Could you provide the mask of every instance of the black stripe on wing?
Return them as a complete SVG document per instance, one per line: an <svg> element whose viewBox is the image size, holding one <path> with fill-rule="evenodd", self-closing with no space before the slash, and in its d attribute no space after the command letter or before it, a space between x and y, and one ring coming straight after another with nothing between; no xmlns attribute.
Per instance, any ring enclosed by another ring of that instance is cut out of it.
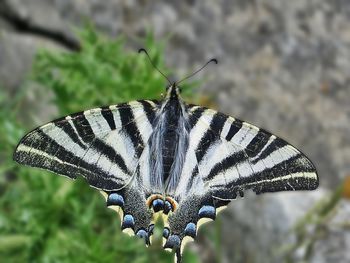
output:
<svg viewBox="0 0 350 263"><path fill-rule="evenodd" d="M115 149L105 143L101 140L97 138L96 139L92 141L90 148L94 149L105 156L105 157L109 159L111 163L116 163L121 169L125 174L131 174L131 171L129 171L125 163L125 161L120 154L117 153Z"/></svg>
<svg viewBox="0 0 350 263"><path fill-rule="evenodd" d="M86 149L87 147L86 143L85 145L84 143L80 137L74 129L70 124L69 122L65 121L58 121L52 123L64 131L70 138L74 143L78 144L81 148Z"/></svg>
<svg viewBox="0 0 350 263"><path fill-rule="evenodd" d="M156 111L154 111L158 108L154 108L154 106L150 103L152 103L156 105L158 104L158 101L154 100L155 101L139 100L137 101L142 104L144 111L148 119L149 123L153 126L155 118L156 118Z"/></svg>
<svg viewBox="0 0 350 263"><path fill-rule="evenodd" d="M210 147L214 145L219 139L220 141L220 135L227 119L228 118L224 115L220 113L216 113L213 117L208 129L207 130L204 134L200 141L196 150L195 151L197 161L197 165L193 168L192 175L189 180L187 184L187 191L191 191L190 190L193 186L195 179L199 174L199 166L205 155Z"/></svg>
<svg viewBox="0 0 350 263"><path fill-rule="evenodd" d="M82 113L78 113L71 116L72 118L73 125L74 125L76 130L77 130L79 136L84 142L88 144L92 142L95 138L95 135L90 125L83 112Z"/></svg>
<svg viewBox="0 0 350 263"><path fill-rule="evenodd" d="M114 119L113 114L110 108L108 107L110 106L105 106L107 107L102 107L101 109L101 113L104 118L107 122L111 130L115 130L116 129L116 125Z"/></svg>
<svg viewBox="0 0 350 263"><path fill-rule="evenodd" d="M258 155L259 153L259 158L255 158L252 162L255 163L259 161L260 159L264 159L276 150L288 145L289 144L285 141L277 137L273 136L263 140L263 143L260 142L262 144L257 148L262 148L256 152L249 149L249 150L252 156L253 155L252 153L254 152L254 156ZM269 144L269 140L271 140L271 141ZM263 147L262 143L263 144L265 145Z"/></svg>
<svg viewBox="0 0 350 263"><path fill-rule="evenodd" d="M257 194L269 192L305 190L312 190L317 188L319 183L315 169L311 162L302 155L299 154L274 166L274 167L265 169L248 177L241 177L230 182L224 185L218 185L212 188L214 196L223 199L235 199L239 193L242 197L244 190L252 189Z"/></svg>
<svg viewBox="0 0 350 263"><path fill-rule="evenodd" d="M188 120L189 124L191 130L196 124L206 109L207 108L200 107L195 108L190 114Z"/></svg>
<svg viewBox="0 0 350 263"><path fill-rule="evenodd" d="M79 175L85 177L89 184L97 188L104 189L118 189L124 184L116 178L112 178L110 174L108 174L100 168L93 164L88 163L84 160L76 156L62 147L40 129L36 129L21 140L19 147L26 146L31 149L29 152L25 152L19 149L18 148L14 154L14 160L22 164L46 169L71 178L74 179Z"/></svg>
<svg viewBox="0 0 350 263"><path fill-rule="evenodd" d="M222 114L218 113L214 115L209 127L209 128L201 139L199 144L196 150L196 157L199 164L206 153L210 146L216 142L220 137L220 135L224 125L227 118Z"/></svg>
<svg viewBox="0 0 350 263"><path fill-rule="evenodd" d="M128 104L124 104L123 107L119 107L120 118L122 123L123 129L122 129L127 135L131 140L133 144L137 157L140 157L145 145L142 139L142 137L139 131L135 122L135 118L131 108Z"/></svg>
<svg viewBox="0 0 350 263"><path fill-rule="evenodd" d="M260 129L258 133L253 139L247 146L246 148L246 152L249 157L254 157L259 154L268 142L272 134L262 129Z"/></svg>
<svg viewBox="0 0 350 263"><path fill-rule="evenodd" d="M242 128L243 122L237 119L234 121L233 121L230 127L229 131L226 136L225 139L228 141L230 141L237 132Z"/></svg>
<svg viewBox="0 0 350 263"><path fill-rule="evenodd" d="M82 148L86 150L91 149L105 156L112 163L116 163L121 169L125 174L131 174L126 165L124 160L121 155L116 152L116 150L107 144L95 134L94 133L84 113L75 114L75 116L71 119L78 134L69 132L69 133L65 132L68 131L74 130L68 121L62 122L54 123L57 127L61 128L70 138L74 142L78 142L79 146L83 146ZM115 126L113 116L109 115L113 113L108 109L103 109L105 110L101 110L101 114L106 120L110 128ZM79 143L81 140L85 142L85 146ZM107 120L105 116L111 116L108 117L109 123ZM105 131L106 134L113 130L108 130L110 131Z"/></svg>
<svg viewBox="0 0 350 263"><path fill-rule="evenodd" d="M208 181L209 181L212 179L221 172L226 172L224 171L228 170L238 164L245 161L248 161L245 151L241 150L241 151L236 152L227 157L220 162L216 164L215 165L211 170L209 174L205 180Z"/></svg>

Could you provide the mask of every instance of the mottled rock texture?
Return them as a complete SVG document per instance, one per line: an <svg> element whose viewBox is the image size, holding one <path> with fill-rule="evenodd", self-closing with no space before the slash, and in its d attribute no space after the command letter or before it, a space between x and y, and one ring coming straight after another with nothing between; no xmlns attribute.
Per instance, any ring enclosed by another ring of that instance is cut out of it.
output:
<svg viewBox="0 0 350 263"><path fill-rule="evenodd" d="M38 48L51 43L52 48L59 46L70 49L78 48L73 28L84 24L85 19L92 20L99 29L113 36L125 33L132 48L139 45L137 37L145 35L150 28L159 39L169 38L167 49L167 64L176 69L179 76L184 75L214 55L221 63L216 67L212 67L196 77L207 79L199 91L213 96L222 111L260 126L286 139L310 157L318 168L322 188L333 190L350 171L350 2L343 0L328 1L324 0L305 1L271 0L166 1L66 0L2 0L0 4L0 70L1 88L13 91L23 80L30 68L33 55ZM240 262L280 262L278 257L269 251L294 238L287 232L298 218L323 196L328 194L328 190L321 190L317 193L295 193L268 195L257 198L250 196L243 201L236 201L222 217L224 231L223 242L226 263L235 258ZM310 262L349 262L349 234L335 229L327 239L318 241ZM338 214L350 216L349 204L344 202ZM250 254L254 255L253 261L248 260ZM301 262L295 254L294 261Z"/></svg>

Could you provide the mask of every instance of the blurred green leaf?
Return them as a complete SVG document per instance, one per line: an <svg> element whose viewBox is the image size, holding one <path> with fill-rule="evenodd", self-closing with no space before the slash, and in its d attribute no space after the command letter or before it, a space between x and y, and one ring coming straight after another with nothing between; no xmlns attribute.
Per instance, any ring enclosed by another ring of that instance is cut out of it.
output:
<svg viewBox="0 0 350 263"><path fill-rule="evenodd" d="M139 54L135 51L126 51L125 46L125 42L122 37L112 41L95 34L97 33L90 29L81 33L82 50L77 53L70 53L66 52L54 53L47 51L41 51L37 57L32 78L43 86L52 90L56 96L54 98L54 102L58 107L61 114L66 115L80 110L128 101L132 99L158 98L160 94L164 91L166 84L164 77L159 74L150 64L148 60L143 54ZM152 37L149 35L146 42L149 53L157 67L161 68L167 75L168 71L165 68L162 55L162 43L156 43Z"/></svg>

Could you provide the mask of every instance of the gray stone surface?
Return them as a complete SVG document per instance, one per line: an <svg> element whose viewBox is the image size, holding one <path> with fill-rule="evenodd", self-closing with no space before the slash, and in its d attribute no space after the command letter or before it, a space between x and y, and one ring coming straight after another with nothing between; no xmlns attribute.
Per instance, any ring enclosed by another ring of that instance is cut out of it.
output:
<svg viewBox="0 0 350 263"><path fill-rule="evenodd" d="M350 247L350 236L349 232L350 222L350 207L347 201L342 201L338 206L335 216L329 221L321 238L316 242L314 250L318 252L312 256L312 263L327 262L350 262L350 254L348 250Z"/></svg>
<svg viewBox="0 0 350 263"><path fill-rule="evenodd" d="M319 191L300 193L283 193L267 194L263 196L248 195L245 199L234 201L228 211L223 213L222 239L225 246L225 258L229 259L234 258L236 262L251 262L262 263L267 262L274 263L283 262L286 257L286 253L285 248L291 246L296 243L295 235L291 228L302 218L314 204L329 193L321 189ZM302 262L298 255L294 255L293 262ZM305 253L300 252L301 256ZM318 263L323 261L314 261ZM226 229L230 229L229 233Z"/></svg>
<svg viewBox="0 0 350 263"><path fill-rule="evenodd" d="M50 41L32 36L28 34L20 34L10 31L4 30L0 28L0 73L1 85L10 91L14 91L17 87L21 85L27 76L31 68L34 56L39 48L57 48L59 46Z"/></svg>
<svg viewBox="0 0 350 263"><path fill-rule="evenodd" d="M350 2L343 0L328 1L324 0L294 0L261 0L175 1L55 0L45 1L3 0L0 7L6 2L14 13L34 25L61 33L74 40L73 26L81 26L86 18L91 19L99 29L113 36L125 33L132 47L139 47L137 37L144 35L151 28L159 39L170 36L167 48L167 64L176 69L180 77L215 55L221 63L216 67L211 67L197 77L207 79L200 92L214 96L220 110L265 128L286 139L304 152L312 159L319 171L322 188L333 190L350 171L350 72ZM269 251L270 245L285 242L284 237L297 218L304 213L322 196L327 194L329 190L321 190L310 194L276 194L256 197L250 196L243 200L236 201L223 216L223 224L228 233L223 239L227 262L254 254L254 262L275 262L279 257ZM29 69L35 50L52 41L44 36L20 32L0 18L0 73L1 85L12 91L21 83ZM334 228L326 238L316 243L317 252L312 255L311 262L349 262L349 233ZM349 219L349 203L344 201L338 215L347 215L342 221ZM237 249L245 253L241 255L231 255ZM300 262L295 254L295 262Z"/></svg>

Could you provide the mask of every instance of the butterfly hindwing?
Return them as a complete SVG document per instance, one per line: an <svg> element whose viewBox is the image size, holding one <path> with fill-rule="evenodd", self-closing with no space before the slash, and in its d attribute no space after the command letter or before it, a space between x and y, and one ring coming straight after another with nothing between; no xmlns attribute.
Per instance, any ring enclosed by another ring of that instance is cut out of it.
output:
<svg viewBox="0 0 350 263"><path fill-rule="evenodd" d="M126 187L118 191L102 192L102 193L106 199L107 207L112 209L117 212L120 218L121 226L122 231L127 234L131 235L135 235L143 239L148 246L149 242L149 233L148 233L152 218L152 213L150 209L146 205L143 191L135 187L131 186Z"/></svg>
<svg viewBox="0 0 350 263"><path fill-rule="evenodd" d="M205 223L216 219L216 214L230 202L214 199L209 187L207 186L203 176L207 165L215 162L212 155L212 149L220 138L219 131L225 120L222 118L215 119L209 129L206 120L208 118L213 119L214 113L202 107L195 106L188 109L189 139L189 145L185 154L185 160L181 175L174 196L178 203L177 209L169 215L169 222L170 234L164 248L170 248L176 251L176 258L177 262L181 262L182 255L184 248L188 242L192 241L196 238L199 227Z"/></svg>

